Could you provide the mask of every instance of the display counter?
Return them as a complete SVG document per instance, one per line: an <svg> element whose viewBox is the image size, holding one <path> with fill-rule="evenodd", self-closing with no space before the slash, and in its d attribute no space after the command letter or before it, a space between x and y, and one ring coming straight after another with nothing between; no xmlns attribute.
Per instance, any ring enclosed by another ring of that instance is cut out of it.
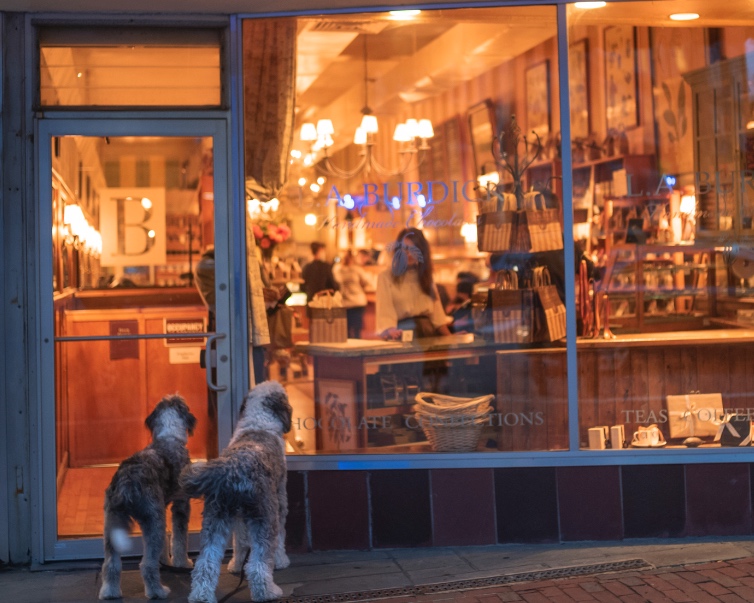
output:
<svg viewBox="0 0 754 603"><path fill-rule="evenodd" d="M480 440L480 448L507 451L568 450L568 379L565 342L526 348L510 344L493 344L471 334L417 340L411 343L355 340L340 344L299 344L299 349L313 357L318 452L364 451L376 447L393 450L399 439L380 439L380 429L390 430L386 417L410 418L414 392L405 391L402 398L388 399L379 380L410 365L444 367L445 383L455 395L495 393L495 412L489 428L495 433ZM726 411L748 412L754 405L754 329L743 328L680 332L619 335L612 339L579 339L577 343L579 418L579 448L588 448L590 427L623 425L628 442L639 427L657 423L669 447L681 445L681 441L670 439L666 396L696 392L721 394ZM339 409L340 419L333 421L333 408ZM343 425L355 427L350 434L343 430ZM404 451L419 449L414 441L412 446Z"/></svg>

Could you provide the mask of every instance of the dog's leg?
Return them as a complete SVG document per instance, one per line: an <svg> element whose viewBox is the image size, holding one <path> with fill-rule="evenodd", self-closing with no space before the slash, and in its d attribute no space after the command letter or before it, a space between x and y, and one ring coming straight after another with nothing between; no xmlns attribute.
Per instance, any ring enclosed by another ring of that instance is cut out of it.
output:
<svg viewBox="0 0 754 603"><path fill-rule="evenodd" d="M246 520L248 535L251 545L251 552L245 568L246 577L250 588L252 601L257 602L272 600L280 597L283 593L282 589L274 583L273 577L274 559L278 534L278 500L272 495L269 508L262 509L261 517Z"/></svg>
<svg viewBox="0 0 754 603"><path fill-rule="evenodd" d="M190 504L188 499L181 498L173 501L172 506L172 563L173 567L188 568L193 568L193 563L189 558L187 553L188 527L190 515Z"/></svg>
<svg viewBox="0 0 754 603"><path fill-rule="evenodd" d="M233 556L228 565L228 572L239 575L242 571L249 552L250 546L248 538L248 533L244 521L240 518L236 518L233 523Z"/></svg>
<svg viewBox="0 0 754 603"><path fill-rule="evenodd" d="M101 572L102 581L102 585L99 592L99 599L101 600L122 598L121 587L121 572L122 568L120 551L113 545L113 530L119 529L120 530L125 529L124 522L110 511L106 510L105 514L104 537L104 561Z"/></svg>
<svg viewBox="0 0 754 603"><path fill-rule="evenodd" d="M144 552L140 565L141 572L145 587L146 597L150 599L165 599L170 592L169 588L161 583L159 563L165 543L166 529L166 523L164 511L164 506L153 509L142 518L137 518L143 534Z"/></svg>
<svg viewBox="0 0 754 603"><path fill-rule="evenodd" d="M282 569L286 568L290 565L290 561L286 553L285 548L286 533L285 526L288 510L288 503L286 481L286 474L284 473L278 484L277 490L279 505L279 522L277 544L275 551L275 569Z"/></svg>
<svg viewBox="0 0 754 603"><path fill-rule="evenodd" d="M229 521L218 517L205 506L201 536L201 552L196 561L192 575L192 582L191 591L188 599L189 603L216 603L215 589L219 578L222 560L225 550L230 527Z"/></svg>

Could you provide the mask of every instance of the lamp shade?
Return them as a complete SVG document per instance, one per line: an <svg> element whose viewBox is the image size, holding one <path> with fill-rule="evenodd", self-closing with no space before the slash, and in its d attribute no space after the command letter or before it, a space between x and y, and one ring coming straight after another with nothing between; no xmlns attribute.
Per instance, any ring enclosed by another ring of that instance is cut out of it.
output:
<svg viewBox="0 0 754 603"><path fill-rule="evenodd" d="M317 139L317 129L313 123L308 122L301 125L300 140L309 142L313 141Z"/></svg>
<svg viewBox="0 0 754 603"><path fill-rule="evenodd" d="M368 134L378 132L378 124L376 116L369 114L364 114L361 123L360 127Z"/></svg>
<svg viewBox="0 0 754 603"><path fill-rule="evenodd" d="M357 145L365 145L367 142L367 133L362 127L358 127L355 132L354 136L353 143Z"/></svg>
<svg viewBox="0 0 754 603"><path fill-rule="evenodd" d="M393 137L393 140L399 142L409 142L411 139L408 133L407 127L405 123L401 123L396 126Z"/></svg>
<svg viewBox="0 0 754 603"><path fill-rule="evenodd" d="M319 136L332 136L334 133L334 129L332 121L329 119L321 119L317 121L316 131Z"/></svg>
<svg viewBox="0 0 754 603"><path fill-rule="evenodd" d="M421 119L418 123L418 136L423 139L428 139L433 137L434 135L433 127L431 121L428 119Z"/></svg>

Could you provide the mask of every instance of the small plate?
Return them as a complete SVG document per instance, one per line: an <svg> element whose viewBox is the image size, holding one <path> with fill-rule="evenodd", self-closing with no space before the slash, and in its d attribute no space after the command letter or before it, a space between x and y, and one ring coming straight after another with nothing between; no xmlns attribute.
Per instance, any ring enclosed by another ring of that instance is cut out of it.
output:
<svg viewBox="0 0 754 603"><path fill-rule="evenodd" d="M667 442L661 442L655 445L647 444L641 444L632 442L630 447L643 448L657 448L666 446Z"/></svg>

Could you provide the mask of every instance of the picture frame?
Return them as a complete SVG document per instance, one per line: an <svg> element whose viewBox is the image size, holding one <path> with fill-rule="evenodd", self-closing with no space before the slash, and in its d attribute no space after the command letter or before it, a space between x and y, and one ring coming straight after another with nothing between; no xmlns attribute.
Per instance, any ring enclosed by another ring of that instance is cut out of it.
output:
<svg viewBox="0 0 754 603"><path fill-rule="evenodd" d="M475 172L475 176L480 176L496 170L496 162L492 152L492 143L498 133L498 128L495 107L490 98L469 107L468 114L469 138L471 146Z"/></svg>
<svg viewBox="0 0 754 603"><path fill-rule="evenodd" d="M586 38L569 45L569 64L571 136L574 139L587 139L591 132L591 121L589 97L588 41Z"/></svg>
<svg viewBox="0 0 754 603"><path fill-rule="evenodd" d="M632 26L620 25L606 28L604 33L606 118L607 130L624 131L638 126L639 119L636 52L636 28Z"/></svg>
<svg viewBox="0 0 754 603"><path fill-rule="evenodd" d="M361 446L359 433L356 388L355 382L349 380L331 379L320 379L317 384L316 408L317 426L317 432L316 436L318 449L332 451L339 451L354 450Z"/></svg>
<svg viewBox="0 0 754 603"><path fill-rule="evenodd" d="M526 74L527 131L536 133L544 144L550 132L550 103L549 60L545 60L528 68Z"/></svg>

